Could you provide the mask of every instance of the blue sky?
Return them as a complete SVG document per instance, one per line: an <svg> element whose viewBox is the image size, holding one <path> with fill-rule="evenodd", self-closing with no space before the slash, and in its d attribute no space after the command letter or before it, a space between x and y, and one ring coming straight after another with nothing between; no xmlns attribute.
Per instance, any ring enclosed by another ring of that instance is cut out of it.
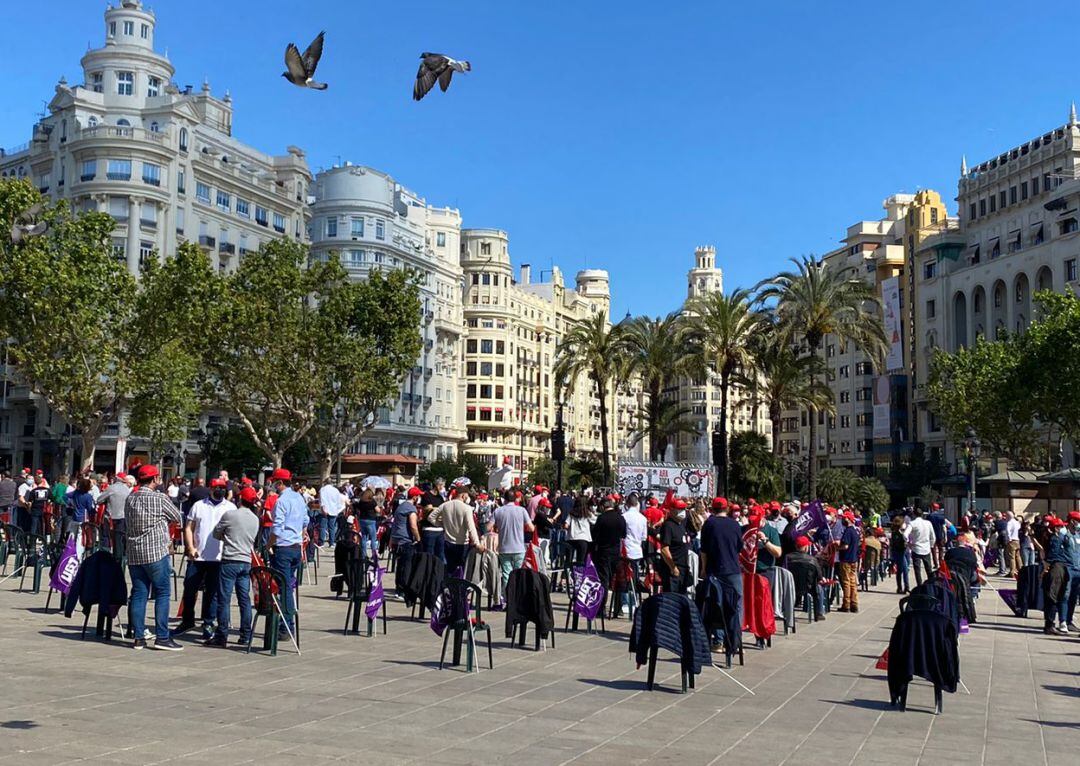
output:
<svg viewBox="0 0 1080 766"><path fill-rule="evenodd" d="M531 262L534 271L558 264L569 277L585 266L611 270L614 314L666 312L681 303L695 244L715 243L727 287L748 286L784 266L788 257L831 249L854 221L879 217L881 201L891 193L929 187L942 191L952 213L961 153L973 164L1066 122L1069 102L1080 97L1071 32L1080 25L1080 4L1061 3L1034 9L1007 2L693 2L666 3L606 0L376 3L336 0L238 2L158 0L157 48L169 51L181 86L208 78L216 95L230 89L235 105L234 134L263 150L280 154L289 143L305 148L314 171L343 159L380 168L437 205L459 206L466 225L507 229L514 263ZM101 44L103 2L61 0L45 15L36 3L4 3L6 61L0 145L22 144L60 75L80 82L79 59L89 43ZM302 47L322 28L328 35L320 76L332 86L323 94L294 89L280 77L284 44L293 39ZM410 95L418 54L426 49L472 60L474 71L416 105Z"/></svg>

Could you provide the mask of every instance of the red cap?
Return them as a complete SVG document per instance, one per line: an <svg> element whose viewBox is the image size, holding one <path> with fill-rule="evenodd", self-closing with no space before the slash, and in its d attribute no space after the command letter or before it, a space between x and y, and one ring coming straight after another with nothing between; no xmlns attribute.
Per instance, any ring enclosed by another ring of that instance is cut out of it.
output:
<svg viewBox="0 0 1080 766"><path fill-rule="evenodd" d="M1048 525L1052 527L1061 527L1065 526L1065 522L1057 516L1052 516L1047 519Z"/></svg>
<svg viewBox="0 0 1080 766"><path fill-rule="evenodd" d="M157 477L159 474L157 467L153 465L147 464L138 467L137 472L137 479L141 481L151 479Z"/></svg>
<svg viewBox="0 0 1080 766"><path fill-rule="evenodd" d="M410 498L420 497L423 495L423 491L417 486L413 486L408 489L407 493L407 497Z"/></svg>
<svg viewBox="0 0 1080 766"><path fill-rule="evenodd" d="M252 479L248 477L243 477L241 480L241 484L246 487L253 486L254 483Z"/></svg>
<svg viewBox="0 0 1080 766"><path fill-rule="evenodd" d="M291 481L293 477L290 470L282 468L276 468L271 475L271 481Z"/></svg>
<svg viewBox="0 0 1080 766"><path fill-rule="evenodd" d="M677 510L681 510L686 508L687 506L686 502L680 498L676 498L671 501L671 507Z"/></svg>
<svg viewBox="0 0 1080 766"><path fill-rule="evenodd" d="M650 496L648 500L648 507L656 507L659 505L659 501L654 497Z"/></svg>
<svg viewBox="0 0 1080 766"><path fill-rule="evenodd" d="M534 486L533 491L538 494L544 491L545 491L545 489L542 485L538 484Z"/></svg>
<svg viewBox="0 0 1080 766"><path fill-rule="evenodd" d="M239 495L241 502L252 503L257 502L258 496L257 491L251 486L245 486L241 491Z"/></svg>
<svg viewBox="0 0 1080 766"><path fill-rule="evenodd" d="M539 507L549 508L553 507L552 506L551 502L546 498L542 498L539 503Z"/></svg>
<svg viewBox="0 0 1080 766"><path fill-rule="evenodd" d="M795 539L795 543L797 547L808 547L812 544L810 538L804 535L802 535Z"/></svg>
<svg viewBox="0 0 1080 766"><path fill-rule="evenodd" d="M711 507L715 510L726 510L728 507L728 500L724 497L717 497L712 500Z"/></svg>
<svg viewBox="0 0 1080 766"><path fill-rule="evenodd" d="M116 478L122 480L127 478L127 474L124 472L119 472L116 474Z"/></svg>
<svg viewBox="0 0 1080 766"><path fill-rule="evenodd" d="M769 508L772 510L780 510L781 506L780 501L774 500L769 503Z"/></svg>
<svg viewBox="0 0 1080 766"><path fill-rule="evenodd" d="M39 476L43 475L43 471L42 469L38 469L34 471L34 474Z"/></svg>
<svg viewBox="0 0 1080 766"><path fill-rule="evenodd" d="M504 457L503 461L503 465L506 466L512 465L512 461L510 457Z"/></svg>
<svg viewBox="0 0 1080 766"><path fill-rule="evenodd" d="M731 506L731 510L736 511L741 511L742 509L740 505L741 504L736 503Z"/></svg>
<svg viewBox="0 0 1080 766"><path fill-rule="evenodd" d="M932 503L932 509L937 510L941 508L940 504L936 503Z"/></svg>
<svg viewBox="0 0 1080 766"><path fill-rule="evenodd" d="M851 511L846 511L842 514L842 518L851 521L855 521L855 516Z"/></svg>
<svg viewBox="0 0 1080 766"><path fill-rule="evenodd" d="M227 482L223 479L219 478L215 478L210 480L209 485L210 488L227 488Z"/></svg>

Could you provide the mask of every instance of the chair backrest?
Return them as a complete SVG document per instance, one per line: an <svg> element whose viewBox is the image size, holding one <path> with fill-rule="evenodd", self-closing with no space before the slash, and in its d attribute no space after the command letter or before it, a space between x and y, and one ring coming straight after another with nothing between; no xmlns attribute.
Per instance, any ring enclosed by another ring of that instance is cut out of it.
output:
<svg viewBox="0 0 1080 766"><path fill-rule="evenodd" d="M285 591L286 584L283 576L267 567L251 567L250 575L253 591L253 602L257 613L264 616L272 614L276 608L274 602L277 596Z"/></svg>
<svg viewBox="0 0 1080 766"><path fill-rule="evenodd" d="M937 612L941 611L941 602L935 597L925 594L913 594L899 601L900 612L913 611L933 611Z"/></svg>
<svg viewBox="0 0 1080 766"><path fill-rule="evenodd" d="M5 524L4 529L5 537L13 551L18 550L24 550L26 545L26 537L27 533L17 526L12 524Z"/></svg>
<svg viewBox="0 0 1080 766"><path fill-rule="evenodd" d="M467 619L474 614L477 622L482 622L481 607L481 592L478 586L466 580L460 578L450 577L444 582L444 593L450 600L448 615L449 624Z"/></svg>

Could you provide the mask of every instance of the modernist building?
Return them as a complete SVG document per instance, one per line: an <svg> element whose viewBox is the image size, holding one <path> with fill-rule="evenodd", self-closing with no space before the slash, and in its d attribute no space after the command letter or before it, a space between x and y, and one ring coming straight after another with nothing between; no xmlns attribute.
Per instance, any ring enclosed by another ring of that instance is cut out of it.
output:
<svg viewBox="0 0 1080 766"><path fill-rule="evenodd" d="M420 329L423 340L422 353L404 382L398 401L379 412L377 423L350 452L366 454L401 454L425 461L455 456L465 438L465 378L461 375L464 328L461 299L463 271L459 262L461 218L457 209L428 207L424 200L379 170L348 164L319 173L314 184L315 202L312 208L312 256L324 259L333 251L354 279L365 279L372 269L408 268L421 276L422 315Z"/></svg>
<svg viewBox="0 0 1080 766"><path fill-rule="evenodd" d="M704 379L680 378L676 385L666 392L669 397L677 397L680 406L686 408L700 435L680 434L674 446L674 459L680 462L712 464L711 443L711 432L719 427L721 415L721 393L718 377L710 375ZM697 247L694 254L694 266L687 273L687 298L683 309L689 312L692 300L711 293L723 293L723 272L716 264L716 251L713 245ZM772 434L765 406L755 408L751 399L742 388L732 385L729 393L728 436L744 431Z"/></svg>
<svg viewBox="0 0 1080 766"><path fill-rule="evenodd" d="M1032 295L1041 290L1076 290L1080 256L1080 128L1074 106L1066 123L970 168L963 161L958 191L958 219L922 241L914 255L918 300L914 302L915 346L923 352L916 354L913 369L918 435L931 452L956 465L956 450L933 412L927 406L925 389L931 352L938 347L951 351L972 344L977 337L995 338L1005 331L1024 333L1036 310ZM1069 461L1075 446L1065 452Z"/></svg>
<svg viewBox="0 0 1080 766"><path fill-rule="evenodd" d="M606 270L584 270L577 274L574 288L566 287L561 271L553 267L548 281L533 281L530 264L521 265L519 281L514 278L507 233L497 229L466 229L462 231L461 264L465 277L463 297L466 332L464 360L467 442L464 449L494 467L508 457L519 470L527 471L537 460L550 454L549 438L561 403L568 457L601 452L599 405L594 387L579 380L566 401L558 402L553 370L560 341L575 323L598 313L610 315L609 279ZM609 443L613 460L627 450L625 437L636 405L631 388L621 385L609 393Z"/></svg>
<svg viewBox="0 0 1080 766"><path fill-rule="evenodd" d="M302 150L290 146L284 155L271 156L246 146L233 136L233 103L228 93L216 98L205 81L199 90L175 83L173 64L154 49L155 15L138 0L124 0L104 13L104 44L81 57L81 84L58 81L46 115L33 128L29 143L0 152L0 176L30 178L43 194L68 200L75 209L108 212L115 218L114 251L134 274L145 260L173 252L180 241L198 242L219 269L233 269L243 256L271 238L289 237L306 242L311 178ZM7 380L0 421L0 461L51 468L59 456L58 440L66 426L13 377ZM101 469L114 468L117 436L125 436L122 421L111 426L97 453L96 464Z"/></svg>

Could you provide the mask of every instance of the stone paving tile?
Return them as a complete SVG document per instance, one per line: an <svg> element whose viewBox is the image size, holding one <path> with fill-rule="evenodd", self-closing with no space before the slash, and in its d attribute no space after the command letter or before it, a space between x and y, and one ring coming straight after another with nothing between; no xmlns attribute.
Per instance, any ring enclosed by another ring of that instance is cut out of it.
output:
<svg viewBox="0 0 1080 766"><path fill-rule="evenodd" d="M302 657L281 643L278 656L201 648L195 631L185 636L183 653L132 652L123 642L78 641L81 621L42 611L46 594L19 594L0 586L0 652L8 670L0 707L0 764L80 763L257 763L496 764L559 766L566 764L829 764L1034 764L1074 760L1080 738L1080 641L1041 636L1038 620L1013 618L990 591L980 601L981 622L961 639L962 675L971 692L946 695L944 716L931 715L932 688L914 681L906 714L889 709L884 674L872 666L887 642L896 607L894 594L864 593L859 615L832 613L823 624L800 622L797 634L775 637L771 650L746 649L746 665L730 673L756 693L752 696L715 669L706 669L692 694L679 694L678 664L665 660L657 666L658 689L645 692L645 668L637 668L627 650L625 621L612 621L606 636L558 633L557 648L539 652L511 648L502 635L502 615L493 614L495 670L486 669L486 649L481 651L482 673L436 669L442 642L422 623L408 620L403 604L390 603L390 634L373 639L340 635L345 603L323 596L325 584L303 587ZM561 626L565 596L555 596Z"/></svg>

